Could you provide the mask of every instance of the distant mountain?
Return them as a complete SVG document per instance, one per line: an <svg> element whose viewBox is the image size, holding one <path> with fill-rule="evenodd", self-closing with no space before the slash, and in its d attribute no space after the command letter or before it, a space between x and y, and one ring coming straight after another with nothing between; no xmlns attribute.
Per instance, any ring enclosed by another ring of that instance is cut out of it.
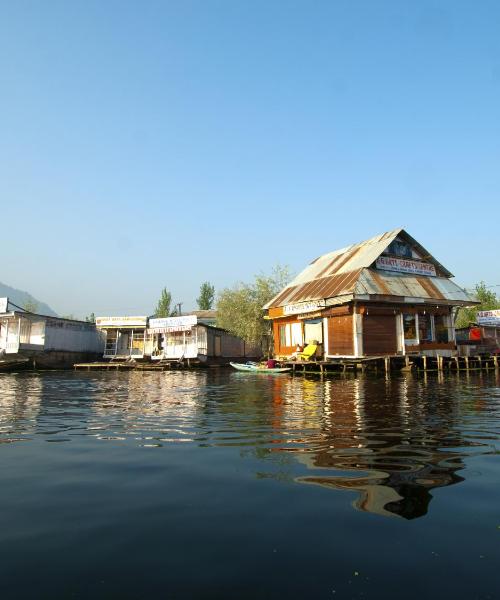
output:
<svg viewBox="0 0 500 600"><path fill-rule="evenodd" d="M51 307L35 298L27 292L13 288L0 282L0 297L8 297L11 302L22 308L28 302L37 305L36 313L51 316L58 316L56 312Z"/></svg>

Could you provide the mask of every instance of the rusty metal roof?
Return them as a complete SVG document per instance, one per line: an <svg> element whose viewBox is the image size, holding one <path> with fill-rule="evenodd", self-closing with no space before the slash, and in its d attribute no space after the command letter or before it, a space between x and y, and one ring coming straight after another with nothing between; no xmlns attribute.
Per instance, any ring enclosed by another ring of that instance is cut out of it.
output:
<svg viewBox="0 0 500 600"><path fill-rule="evenodd" d="M372 269L364 269L356 283L354 294L358 296L371 295L397 296L399 297L441 301L475 302L470 296L456 284L447 278L410 275L376 271Z"/></svg>
<svg viewBox="0 0 500 600"><path fill-rule="evenodd" d="M454 276L447 270L404 230L399 228L354 245L326 254L315 259L284 289L264 307L266 309L296 303L333 298L350 294L363 296L367 295L397 296L424 299L443 300L463 302L473 302L470 296L448 278ZM382 271L371 268L376 260L397 237L403 238L414 248L422 259L435 265L439 277L418 276Z"/></svg>

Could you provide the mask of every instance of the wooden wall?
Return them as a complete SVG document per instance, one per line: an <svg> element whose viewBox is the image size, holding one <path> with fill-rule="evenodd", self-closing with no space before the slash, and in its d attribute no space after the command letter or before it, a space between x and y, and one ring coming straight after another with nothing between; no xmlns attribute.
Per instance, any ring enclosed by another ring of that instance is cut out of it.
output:
<svg viewBox="0 0 500 600"><path fill-rule="evenodd" d="M354 353L353 326L353 317L350 315L336 316L330 317L328 320L328 355L343 355L352 356Z"/></svg>

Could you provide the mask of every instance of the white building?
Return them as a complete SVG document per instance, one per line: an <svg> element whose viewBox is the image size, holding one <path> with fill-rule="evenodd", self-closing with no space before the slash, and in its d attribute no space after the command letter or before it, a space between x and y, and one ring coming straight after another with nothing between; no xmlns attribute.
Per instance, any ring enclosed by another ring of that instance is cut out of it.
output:
<svg viewBox="0 0 500 600"><path fill-rule="evenodd" d="M258 358L262 354L259 348L248 344L242 339L225 330L206 323L199 319L196 314L175 317L161 318L150 318L147 332L148 346L150 343L152 360L179 360L183 359L197 361L201 363L226 363L233 359L250 358Z"/></svg>
<svg viewBox="0 0 500 600"><path fill-rule="evenodd" d="M7 358L23 357L32 358L36 366L55 367L61 367L72 366L74 362L81 360L92 359L101 354L104 346L103 337L96 329L95 324L83 321L47 316L24 311L20 309L8 310L9 302L7 298L0 298L0 352Z"/></svg>

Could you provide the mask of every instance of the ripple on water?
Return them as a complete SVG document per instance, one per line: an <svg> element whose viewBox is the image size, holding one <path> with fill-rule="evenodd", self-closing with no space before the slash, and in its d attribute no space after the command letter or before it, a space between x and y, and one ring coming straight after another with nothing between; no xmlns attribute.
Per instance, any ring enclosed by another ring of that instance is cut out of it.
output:
<svg viewBox="0 0 500 600"><path fill-rule="evenodd" d="M448 378L445 385L430 377L420 379L409 376L389 380L365 377L343 377L320 381L297 378L249 378L225 372L120 373L66 373L24 374L0 377L0 444L30 444L37 440L65 445L73 440L83 444L106 443L107 447L119 444L159 450L178 445L249 452L258 460L273 464L284 460L294 481L331 488L357 490L361 498L357 508L382 513L391 512L407 518L418 516L425 502L420 502L412 515L410 506L412 493L428 494L434 488L462 482L468 456L496 454L500 437L500 395L495 377Z"/></svg>

